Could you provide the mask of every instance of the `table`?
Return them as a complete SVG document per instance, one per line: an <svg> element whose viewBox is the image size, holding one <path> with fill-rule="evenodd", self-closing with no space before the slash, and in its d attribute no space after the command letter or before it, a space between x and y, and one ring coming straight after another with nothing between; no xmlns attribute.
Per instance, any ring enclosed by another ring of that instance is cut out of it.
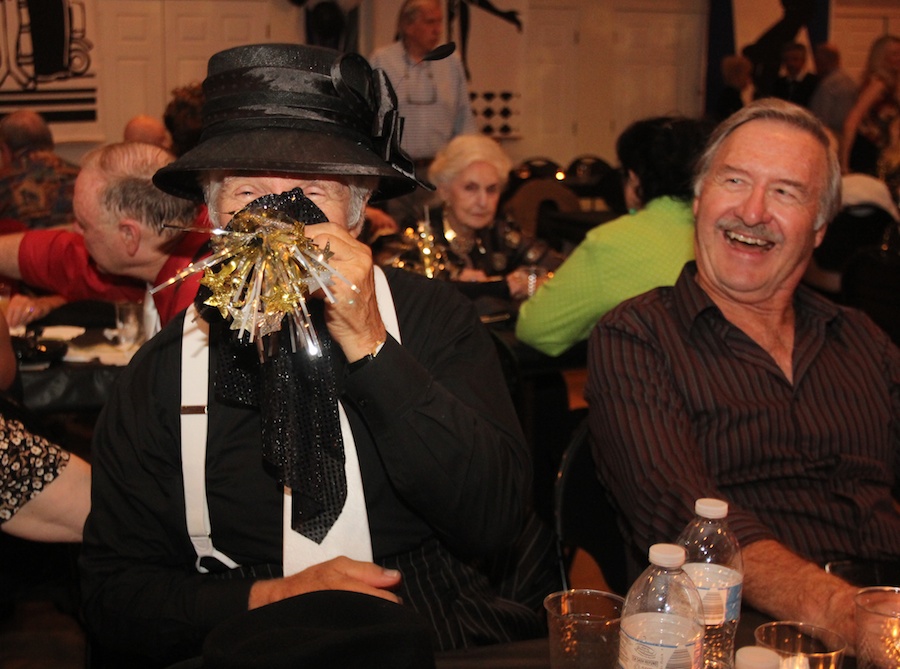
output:
<svg viewBox="0 0 900 669"><path fill-rule="evenodd" d="M550 669L548 638L540 638L531 640L458 650L440 652L436 654L436 669Z"/></svg>
<svg viewBox="0 0 900 669"><path fill-rule="evenodd" d="M469 649L441 652L436 654L436 669L550 669L548 638L530 640ZM752 609L745 608L742 613L736 636L736 649L749 645L755 645L753 634L756 627L772 619ZM845 656L842 669L856 669L856 658Z"/></svg>
<svg viewBox="0 0 900 669"><path fill-rule="evenodd" d="M64 359L40 366L21 365L19 374L22 390L23 405L37 414L47 414L73 412L97 412L104 406L115 380L135 351L120 351L106 337L102 329L90 329L68 342L68 350ZM53 335L53 330L48 327L43 332Z"/></svg>

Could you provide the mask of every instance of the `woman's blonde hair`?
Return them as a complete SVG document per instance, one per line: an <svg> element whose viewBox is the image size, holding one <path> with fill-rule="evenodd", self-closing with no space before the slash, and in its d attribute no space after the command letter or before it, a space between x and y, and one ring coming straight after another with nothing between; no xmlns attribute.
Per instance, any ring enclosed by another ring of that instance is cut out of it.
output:
<svg viewBox="0 0 900 669"><path fill-rule="evenodd" d="M500 146L497 141L487 136L479 134L458 135L440 150L429 168L429 179L437 186L447 185L461 172L476 162L485 162L493 166L497 171L502 187L506 185L512 165L512 161Z"/></svg>
<svg viewBox="0 0 900 669"><path fill-rule="evenodd" d="M867 83L875 77L885 83L889 90L893 90L897 86L900 73L889 68L887 64L887 52L890 45L895 43L900 45L900 36L885 34L875 40L870 48L865 69L863 73L863 84Z"/></svg>

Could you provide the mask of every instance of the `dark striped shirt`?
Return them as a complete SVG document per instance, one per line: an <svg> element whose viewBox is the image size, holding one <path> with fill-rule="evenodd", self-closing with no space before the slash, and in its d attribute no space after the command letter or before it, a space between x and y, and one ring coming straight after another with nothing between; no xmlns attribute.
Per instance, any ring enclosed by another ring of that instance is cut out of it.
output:
<svg viewBox="0 0 900 669"><path fill-rule="evenodd" d="M801 286L795 296L796 328L793 356L793 384L761 347L728 321L695 281L696 265L689 262L674 287L659 288L620 305L601 320L590 341L586 395L590 405L590 424L599 474L621 510L633 564L646 565L646 551L651 543L674 540L691 517L695 498L716 496L730 502L729 522L743 545L772 537L817 563L846 558L897 558L900 554L900 516L891 495L900 479L900 352L864 314L837 306Z"/></svg>

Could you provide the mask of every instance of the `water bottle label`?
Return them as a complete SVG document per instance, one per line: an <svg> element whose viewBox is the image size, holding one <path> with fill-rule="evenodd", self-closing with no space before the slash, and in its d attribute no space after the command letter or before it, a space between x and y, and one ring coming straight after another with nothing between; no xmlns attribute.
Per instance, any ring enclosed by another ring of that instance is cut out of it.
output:
<svg viewBox="0 0 900 669"><path fill-rule="evenodd" d="M669 614L649 613L640 613L622 619L618 669L700 669L703 665L702 655L701 632L689 619Z"/></svg>
<svg viewBox="0 0 900 669"><path fill-rule="evenodd" d="M695 584L702 600L705 625L720 625L726 622L735 622L739 619L742 588L742 575L737 571L721 565L705 563L687 563L683 568Z"/></svg>

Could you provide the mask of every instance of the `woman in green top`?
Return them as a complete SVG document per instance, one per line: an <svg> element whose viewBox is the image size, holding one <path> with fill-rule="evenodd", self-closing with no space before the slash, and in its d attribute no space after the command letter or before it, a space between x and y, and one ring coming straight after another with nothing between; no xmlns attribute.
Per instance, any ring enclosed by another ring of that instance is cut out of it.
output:
<svg viewBox="0 0 900 669"><path fill-rule="evenodd" d="M621 168L628 214L594 228L547 282L521 306L516 329L516 338L549 355L558 356L578 342L586 339L599 318L622 301L661 285L672 285L685 263L693 258L692 175L694 164L704 145L710 129L704 122L678 117L658 117L635 122L619 136L616 149Z"/></svg>

